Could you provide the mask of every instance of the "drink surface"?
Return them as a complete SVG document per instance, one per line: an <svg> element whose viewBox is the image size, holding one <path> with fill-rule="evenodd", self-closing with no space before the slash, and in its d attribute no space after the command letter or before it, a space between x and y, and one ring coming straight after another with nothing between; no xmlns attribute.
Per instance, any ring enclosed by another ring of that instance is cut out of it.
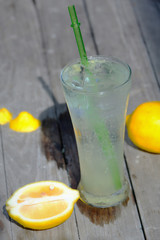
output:
<svg viewBox="0 0 160 240"><path fill-rule="evenodd" d="M120 86L126 82L129 78L129 70L130 72L129 66L119 62L117 60L111 59L105 59L101 57L90 57L88 63L86 67L81 65L80 60L75 63L76 64L67 65L67 66L63 71L63 76L65 76L62 81L67 86L71 88L74 90L81 92L92 93L94 92L110 90L119 86Z"/></svg>
<svg viewBox="0 0 160 240"><path fill-rule="evenodd" d="M124 180L123 163L124 165L123 152L124 124L124 118L126 111L128 93L130 85L129 78L129 69L127 66L113 60L111 60L100 58L95 59L91 58L88 66L86 70L79 62L72 65L68 65L62 72L62 80L65 96L70 113L75 132L80 164L81 176L81 180L79 186L80 191L84 197L81 198L86 198L89 203L96 205L95 201L103 202L110 196L123 188Z"/></svg>

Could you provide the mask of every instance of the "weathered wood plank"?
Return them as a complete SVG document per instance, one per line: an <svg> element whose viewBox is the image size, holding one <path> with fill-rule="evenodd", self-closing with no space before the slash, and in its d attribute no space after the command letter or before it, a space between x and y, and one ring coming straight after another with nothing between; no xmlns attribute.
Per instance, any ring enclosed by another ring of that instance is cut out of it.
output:
<svg viewBox="0 0 160 240"><path fill-rule="evenodd" d="M42 0L36 0L36 4L38 12L39 20L41 24L41 29L43 37L44 47L44 52L45 52L51 80L52 90L59 104L65 102L60 82L60 72L63 67L70 61L76 58L79 58L79 56L74 36L72 29L70 26L71 24L69 15L67 7L75 2L71 1L61 0L62 1L54 0L55 1L49 0L44 1ZM82 32L84 37L84 41L86 45L86 50L90 55L94 50L94 45L91 39L91 36L88 30L88 25L87 21L81 1L77 1L76 4L77 13L82 26Z"/></svg>
<svg viewBox="0 0 160 240"><path fill-rule="evenodd" d="M8 193L7 189L6 168L5 164L3 148L2 137L2 130L0 125L0 207L1 205L0 212L0 239L5 239L5 238L9 240L12 239L11 228L10 222L5 218L4 217L4 208L5 202L8 197Z"/></svg>
<svg viewBox="0 0 160 240"><path fill-rule="evenodd" d="M101 4L97 5L96 1L87 0L89 14L91 20L100 54L113 55L118 57L129 63L132 69L133 73L132 77L133 81L130 97L129 112L133 111L136 106L145 101L158 100L160 99L159 90L146 48L146 47L142 38L131 3L127 0L119 1L101 1ZM160 220L160 215L158 211L160 204L158 200L160 192L159 185L159 174L160 170L159 159L159 155L157 155L146 153L135 148L127 143L126 146L126 154L130 172L139 208L147 239L158 239L160 232L159 224ZM151 21L152 16L148 15L148 19ZM100 23L105 22L105 25Z"/></svg>
<svg viewBox="0 0 160 240"><path fill-rule="evenodd" d="M157 2L159 1L148 0L144 0L140 1L136 0L137 1L131 1L136 16L137 22L139 26L142 38L143 41L146 47L149 57L154 73L155 77L158 82L160 88L160 60L159 62L160 54L160 49L159 45L160 41L160 7L159 9L160 3Z"/></svg>
<svg viewBox="0 0 160 240"><path fill-rule="evenodd" d="M48 157L48 162L41 152L40 141L41 130L29 135L15 133L8 129L8 127L2 128L3 142L7 177L8 191L10 195L14 190L28 182L45 179L56 179L68 183L67 174L62 168L58 169L54 158L59 159L63 166L63 162L59 150L61 142L59 138L57 125L53 117L55 117L54 110L49 108L53 103L49 93L47 94L46 87L37 80L40 76L50 87L49 79L50 79L54 95L58 99L56 109L60 107L58 103L64 102L64 99L60 85L59 76L60 69L70 60L78 56L73 35L70 37L72 30L68 31L68 27L70 23L67 10L67 3L64 1L45 1L37 0L37 15L41 23L41 30L38 24L35 10L31 2L23 0L14 2L8 1L1 1L0 14L1 31L0 42L0 72L2 81L0 81L0 89L2 89L0 97L0 103L10 109L15 115L24 109L32 113L37 117L40 115L42 119L49 115L55 125L50 128L51 121L47 119L43 126L43 140L44 150ZM134 80L129 109L132 110L138 104L143 101L159 98L157 87L151 65L134 16L132 6L128 0L123 0L122 3L115 1L103 1L99 4L95 1L87 1L89 12L100 54L110 55L114 55L128 62L134 71L133 78ZM157 155L146 154L132 147L127 145L126 153L128 158L129 167L133 181L137 199L148 239L154 239L158 236L159 230L158 226L159 212L155 210L159 209L158 195L159 191L157 186L159 167ZM116 210L112 209L104 213L98 213L93 209L86 209L83 205L79 204L76 208L76 214L79 230L80 238L85 239L113 239L113 238L124 239L138 239L143 239L136 209L131 198L127 207L121 211L121 215L116 219L112 219L109 225L106 225L107 220L103 221L107 214L111 214L113 218L119 213L119 209ZM13 239L39 239L50 238L61 239L78 239L74 215L67 222L57 228L42 232L35 232L22 229L14 224L10 224L13 228ZM95 48L90 36L89 28L82 3L78 2L76 6L80 22L85 26L83 33L87 47L87 51L89 55L95 54ZM148 190L141 193L142 186L146 187L146 182L154 184L154 192L152 187ZM11 232L7 227L7 232L3 231L3 239L9 238ZM151 202L151 193L154 198L152 202L155 206L150 210ZM150 168L154 175L151 179L148 175ZM95 219L97 215L103 216L101 220ZM10 223L2 216L2 220L7 224ZM55 137L53 139L49 129L54 133ZM40 30L43 35L43 39L41 43ZM2 182L3 188L5 190L5 181ZM98 222L106 224L102 227ZM51 147L55 150L50 152ZM68 132L68 136L73 133ZM45 142L50 141L49 145ZM64 126L61 121L61 126ZM110 35L108 39L108 32Z"/></svg>
<svg viewBox="0 0 160 240"><path fill-rule="evenodd" d="M37 0L37 8L39 15L40 20L42 27L42 32L44 40L44 43L49 70L53 87L53 93L57 83L58 74L55 73L55 69L59 72L62 67L70 60L75 58L77 55L75 42L74 37L72 31L69 27L70 25L70 21L67 9L68 4L64 1L59 2L58 0L53 2L54 1L46 0L48 1ZM143 239L143 235L140 228L141 228L136 208L132 199L130 199L128 206L124 209L120 207L121 212L121 216L116 219L117 215L114 210L107 211L103 214L94 210L86 210L82 204L78 204L76 208L76 215L79 232L80 239L105 239L107 236L107 239L134 239L134 234L136 234L137 239ZM84 41L87 47L87 51L89 55L95 55L96 51L94 45L90 32L88 21L85 14L84 6L82 2L78 1L76 4L77 13L82 26L82 33L84 37ZM70 130L64 132L68 125L69 124L65 124L65 118L67 113L64 111L59 120L63 142L63 143L66 148L66 158L73 162L75 161L76 154L72 155L72 151L68 152L72 142L73 144L72 133ZM59 102L64 102L64 98L62 95L62 90L59 85L59 90L57 98ZM110 214L111 216L113 211L113 216L108 221L108 222L113 218L115 218L114 224L103 224L107 222L106 218ZM91 221L91 218L96 218L96 214L100 218L99 220L103 226L97 225L95 221ZM56 65L53 66L54 59L56 56ZM74 168L69 168L69 171L73 171ZM50 37L54 35L54 39ZM72 176L73 178L77 176ZM105 26L104 21L103 24Z"/></svg>
<svg viewBox="0 0 160 240"><path fill-rule="evenodd" d="M13 1L10 0L6 1L4 0L0 2L0 26L1 30L0 39L0 98L0 106L8 108L12 112L14 117L22 110L28 111L36 117L40 117L42 120L50 117L54 123L55 114L53 106L54 104L45 86L49 85L49 80L43 54L41 36L39 26L35 9L32 1L23 0ZM48 179L61 181L68 184L68 177L66 171L62 168L58 168L55 160L58 156L62 160L63 156L56 144L60 143L59 134L56 123L52 129L55 134L51 141L55 143L55 150L59 151L59 156L52 154L52 160L47 160L46 156L42 154L41 137L45 143L48 136L44 128L42 133L41 128L36 131L28 134L15 132L9 129L8 125L1 127L3 136L2 141L6 173L5 177L3 168L1 168L0 173L2 188L0 190L2 207L5 204L6 198L12 194L15 190L24 185L31 182ZM0 219L6 228L1 234L1 240L12 239L51 239L78 239L77 229L74 214L71 217L67 222L56 228L50 230L38 232L24 229L18 226L14 223L11 223L12 233L9 227L10 223L1 212ZM40 76L46 85L39 81ZM8 195L7 197L5 182L7 185ZM0 158L1 165L3 165L3 158Z"/></svg>

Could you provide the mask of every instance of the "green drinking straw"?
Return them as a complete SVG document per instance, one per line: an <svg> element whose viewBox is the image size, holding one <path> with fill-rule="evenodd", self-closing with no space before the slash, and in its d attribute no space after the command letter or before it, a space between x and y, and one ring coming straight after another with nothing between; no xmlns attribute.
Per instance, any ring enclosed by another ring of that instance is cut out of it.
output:
<svg viewBox="0 0 160 240"><path fill-rule="evenodd" d="M79 53L81 60L82 65L86 66L88 63L87 55L86 52L82 36L80 28L80 22L79 24L76 12L74 4L73 6L69 6L68 9L70 15L71 21L71 26L73 29L76 41L78 47Z"/></svg>
<svg viewBox="0 0 160 240"><path fill-rule="evenodd" d="M92 106L88 114L92 115L92 116L96 115L96 120L93 116L90 123L94 130L101 145L101 147L106 158L108 162L108 165L112 178L116 190L121 188L122 187L119 170L118 168L114 150L111 142L109 136L108 131L105 124L102 120L103 119L98 118L99 114L96 114L96 109ZM87 66L88 66L88 60L85 48L83 41L81 32L80 28L80 24L78 20L74 4L73 6L69 6L68 9L70 15L71 21L71 26L73 29L77 44L82 65ZM90 76L92 75L91 73L87 71Z"/></svg>

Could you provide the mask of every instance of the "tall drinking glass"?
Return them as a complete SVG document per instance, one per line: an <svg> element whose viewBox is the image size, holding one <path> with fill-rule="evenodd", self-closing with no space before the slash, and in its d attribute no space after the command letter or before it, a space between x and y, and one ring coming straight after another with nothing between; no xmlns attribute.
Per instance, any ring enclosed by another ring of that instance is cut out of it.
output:
<svg viewBox="0 0 160 240"><path fill-rule="evenodd" d="M64 91L65 97L73 124L78 149L81 177L78 188L80 192L81 200L91 205L98 207L105 207L114 206L125 200L128 195L128 183L125 178L124 169L124 161L123 152L124 138L125 120L128 100L128 96L131 83L131 70L128 65L114 58L108 58L100 56L88 57L88 64L87 68L81 65L80 58L65 66L61 73L61 80Z"/></svg>

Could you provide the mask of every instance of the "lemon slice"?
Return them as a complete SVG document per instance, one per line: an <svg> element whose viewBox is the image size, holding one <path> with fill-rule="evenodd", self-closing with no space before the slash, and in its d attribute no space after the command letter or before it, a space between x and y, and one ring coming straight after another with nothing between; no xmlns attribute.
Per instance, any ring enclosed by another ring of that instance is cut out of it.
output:
<svg viewBox="0 0 160 240"><path fill-rule="evenodd" d="M39 120L35 118L29 113L24 111L25 112L22 112L14 119L10 121L10 128L15 131L22 132L31 132L36 130L41 124L40 120Z"/></svg>
<svg viewBox="0 0 160 240"><path fill-rule="evenodd" d="M70 188L64 184L60 182L54 181L41 181L26 185L14 192L12 196L6 201L6 208L8 213L10 217L22 225L27 228L40 230L54 227L62 223L68 219L71 215L73 211L74 205L79 198L79 190L74 190Z"/></svg>
<svg viewBox="0 0 160 240"><path fill-rule="evenodd" d="M1 108L0 111L0 124L3 125L11 121L12 117L12 114L5 108Z"/></svg>

